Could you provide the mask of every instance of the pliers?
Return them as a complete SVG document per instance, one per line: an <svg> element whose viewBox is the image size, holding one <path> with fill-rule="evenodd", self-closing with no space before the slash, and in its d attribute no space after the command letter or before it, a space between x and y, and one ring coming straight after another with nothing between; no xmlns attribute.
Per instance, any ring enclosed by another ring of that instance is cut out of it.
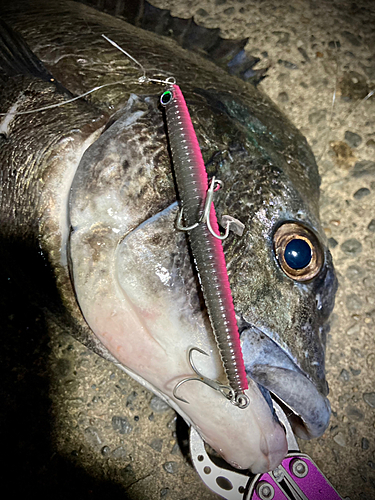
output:
<svg viewBox="0 0 375 500"><path fill-rule="evenodd" d="M279 419L284 426L289 450L287 455L276 469L267 473L251 475L220 467L213 462L207 452L203 441L195 429L191 427L190 434L190 450L193 463L197 472L205 484L214 492L228 500L343 500L309 456L300 452L297 442L286 415L277 403L273 402L276 413Z"/></svg>

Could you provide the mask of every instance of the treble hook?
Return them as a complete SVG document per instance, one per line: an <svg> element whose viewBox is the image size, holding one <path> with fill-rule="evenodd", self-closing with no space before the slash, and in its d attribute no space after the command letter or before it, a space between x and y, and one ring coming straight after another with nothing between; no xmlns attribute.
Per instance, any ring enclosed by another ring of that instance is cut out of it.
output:
<svg viewBox="0 0 375 500"><path fill-rule="evenodd" d="M206 223L209 230L212 235L216 238L220 240L224 240L228 237L230 229L230 223L228 222L226 226L224 235L216 234L211 225L210 216L211 207L213 200L214 192L216 192L223 187L224 183L221 180L217 179L213 175L211 182L209 189L208 189L202 218L202 222Z"/></svg>
<svg viewBox="0 0 375 500"><path fill-rule="evenodd" d="M201 382L219 392L227 399L233 404L242 408L246 408L249 403L249 398L244 394L238 394L229 386L222 384L203 375L199 372L194 363L192 355L193 351L196 351L204 355L209 356L206 352L197 347L193 347L189 349L188 357L190 365L194 372L196 373L197 377L188 377L184 379L177 383L173 390L173 396L180 401L189 404L189 402L183 398L179 397L177 394L177 390L185 383L189 381L197 381Z"/></svg>
<svg viewBox="0 0 375 500"><path fill-rule="evenodd" d="M184 227L182 224L183 212L183 208L180 210L176 224L176 229L183 231L190 231L197 227L202 222L206 224L211 234L216 238L220 240L224 240L228 237L230 230L242 237L243 231L245 226L238 220L228 215L224 215L222 218L222 224L225 229L224 235L216 234L211 225L210 216L211 205L213 201L214 192L216 192L225 185L222 180L216 179L213 175L210 186L207 191L203 214L199 221L188 227Z"/></svg>

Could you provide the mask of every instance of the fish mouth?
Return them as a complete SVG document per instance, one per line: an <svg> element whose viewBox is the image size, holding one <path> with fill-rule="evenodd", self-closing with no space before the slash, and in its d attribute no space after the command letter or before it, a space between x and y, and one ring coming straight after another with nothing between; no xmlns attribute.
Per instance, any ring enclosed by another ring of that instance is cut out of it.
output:
<svg viewBox="0 0 375 500"><path fill-rule="evenodd" d="M266 334L255 326L250 325L243 330L241 334L242 348L246 372L263 389L263 393L270 393L273 398L282 403L294 432L297 436L303 439L311 439L321 436L328 426L331 412L330 404L325 395L321 394L315 385L291 358L288 353Z"/></svg>

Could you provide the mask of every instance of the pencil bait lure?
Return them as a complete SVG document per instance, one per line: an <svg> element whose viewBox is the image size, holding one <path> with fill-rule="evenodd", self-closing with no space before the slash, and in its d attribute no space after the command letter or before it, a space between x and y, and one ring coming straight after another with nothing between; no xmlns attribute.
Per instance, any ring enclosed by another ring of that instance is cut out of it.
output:
<svg viewBox="0 0 375 500"><path fill-rule="evenodd" d="M212 201L213 194L221 185L220 181L213 179L209 189L207 174L199 145L184 97L179 87L174 84L162 94L160 101L165 110L169 140L177 185L182 204L186 227L181 227L182 213L180 213L178 224L180 229L188 230L190 244L206 305L229 385L229 387L224 386L201 375L194 366L191 355L193 350L201 351L195 348L189 352L189 361L198 378L187 378L178 383L173 393L177 399L187 402L176 395L177 389L184 383L190 380L199 380L222 392L234 405L245 409L249 404L249 399L245 392L248 386L233 303L221 239L225 238L231 225L238 229L238 221L227 219L225 236L220 236L214 205Z"/></svg>

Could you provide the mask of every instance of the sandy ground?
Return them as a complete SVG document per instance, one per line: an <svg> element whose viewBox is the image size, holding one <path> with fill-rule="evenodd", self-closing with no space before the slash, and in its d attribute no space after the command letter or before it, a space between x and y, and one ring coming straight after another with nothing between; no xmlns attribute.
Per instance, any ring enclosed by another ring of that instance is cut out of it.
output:
<svg viewBox="0 0 375 500"><path fill-rule="evenodd" d="M333 413L330 426L322 438L301 445L302 449L311 455L345 500L370 500L375 498L375 255L375 97L362 101L375 86L375 3L370 1L292 1L272 0L206 1L190 0L186 2L154 0L155 6L172 8L172 14L181 17L194 16L197 22L208 27L220 27L225 38L249 37L248 50L261 58L260 66L269 66L268 77L260 85L305 134L317 157L322 178L321 216L334 259L340 284L327 349L327 374ZM186 430L173 411L109 363L99 358L52 325L47 336L44 318L26 303L19 307L19 295L5 277L1 280L7 296L1 303L2 329L5 333L3 368L12 368L1 375L1 428L4 434L2 455L9 458L25 487L43 497L67 498L156 499L178 500L218 498L205 487L182 452L186 452ZM336 88L336 100L331 105Z"/></svg>

